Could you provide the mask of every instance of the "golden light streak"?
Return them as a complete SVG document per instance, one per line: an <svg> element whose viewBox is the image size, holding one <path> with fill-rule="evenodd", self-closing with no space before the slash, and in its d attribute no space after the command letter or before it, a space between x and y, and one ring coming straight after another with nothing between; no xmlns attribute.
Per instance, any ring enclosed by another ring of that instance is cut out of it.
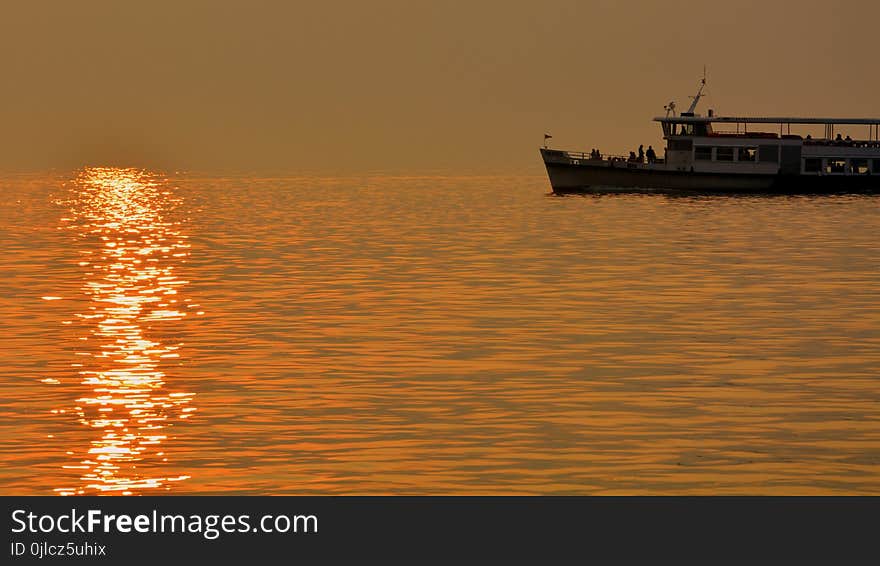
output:
<svg viewBox="0 0 880 566"><path fill-rule="evenodd" d="M77 368L85 392L70 412L76 414L79 422L96 434L82 453L68 452L76 461L62 467L81 471L79 485L56 488L58 494L114 493L128 495L169 488L170 483L190 478L185 474L167 474L168 459L162 446L169 438L169 428L193 415L192 393L170 390L166 373L168 363L179 363L179 344L163 339L188 313L173 307L187 281L180 279L175 272L189 254L188 237L180 232L179 225L163 217L177 202L160 177L137 169L88 168L77 177L68 224L86 249L79 251L90 259L78 263L86 270L82 291L90 300L88 311L76 315L84 329L84 347L72 367ZM59 299L46 295L45 300Z"/></svg>

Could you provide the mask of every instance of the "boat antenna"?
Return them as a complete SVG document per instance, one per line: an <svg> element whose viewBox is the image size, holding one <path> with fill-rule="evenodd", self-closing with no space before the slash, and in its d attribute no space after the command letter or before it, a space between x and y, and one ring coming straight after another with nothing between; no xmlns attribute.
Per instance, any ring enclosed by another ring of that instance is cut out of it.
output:
<svg viewBox="0 0 880 566"><path fill-rule="evenodd" d="M706 84L706 68L704 64L703 77L700 83L699 89L696 95L692 97L693 100L687 112L692 114L695 110L699 102L703 95L703 90Z"/></svg>

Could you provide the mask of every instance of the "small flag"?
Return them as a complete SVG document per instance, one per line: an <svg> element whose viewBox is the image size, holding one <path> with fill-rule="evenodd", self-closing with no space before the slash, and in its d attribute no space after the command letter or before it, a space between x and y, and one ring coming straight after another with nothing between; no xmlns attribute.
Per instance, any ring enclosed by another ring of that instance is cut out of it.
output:
<svg viewBox="0 0 880 566"><path fill-rule="evenodd" d="M544 134L544 139L546 140L551 138L553 137L549 134L544 133L546 134Z"/></svg>

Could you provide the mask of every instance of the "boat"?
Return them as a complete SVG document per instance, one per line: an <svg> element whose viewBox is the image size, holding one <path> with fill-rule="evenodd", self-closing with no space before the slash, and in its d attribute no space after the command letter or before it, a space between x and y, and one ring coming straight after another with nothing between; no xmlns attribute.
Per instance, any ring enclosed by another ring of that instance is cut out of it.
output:
<svg viewBox="0 0 880 566"><path fill-rule="evenodd" d="M646 155L632 153L628 156L551 149L546 142L551 136L545 133L545 143L540 151L554 193L657 190L709 193L865 193L880 192L880 118L755 117L717 115L710 109L705 117L695 112L706 85L705 73L688 111L676 114L674 101L665 106L666 115L652 118L661 125L665 147L661 158L652 148ZM792 132L793 127L807 127L818 132L820 126L824 127L822 137L803 136ZM842 132L867 134L856 139Z"/></svg>

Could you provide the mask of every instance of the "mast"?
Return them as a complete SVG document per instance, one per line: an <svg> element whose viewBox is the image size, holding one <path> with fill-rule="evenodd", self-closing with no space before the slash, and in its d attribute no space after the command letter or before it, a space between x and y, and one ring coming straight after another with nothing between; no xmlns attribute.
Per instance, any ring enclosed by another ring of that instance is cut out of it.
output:
<svg viewBox="0 0 880 566"><path fill-rule="evenodd" d="M703 90L706 84L706 68L704 65L704 71L702 80L701 80L699 89L697 93L693 98L693 100L687 112L689 114L693 114L700 100L703 95Z"/></svg>

